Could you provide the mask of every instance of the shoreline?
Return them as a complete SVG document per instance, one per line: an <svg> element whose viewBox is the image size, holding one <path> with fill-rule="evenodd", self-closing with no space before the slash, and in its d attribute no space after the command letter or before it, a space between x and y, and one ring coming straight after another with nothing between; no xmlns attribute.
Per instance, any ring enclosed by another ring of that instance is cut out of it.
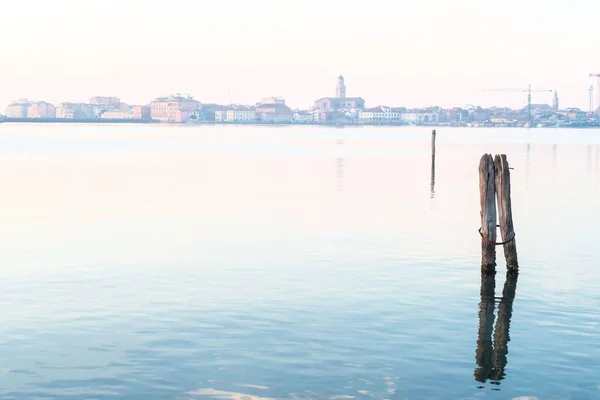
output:
<svg viewBox="0 0 600 400"><path fill-rule="evenodd" d="M363 123L341 122L240 122L208 121L179 123L175 122L164 122L155 120L135 119L100 119L96 118L86 119L64 119L50 118L42 119L20 118L4 118L0 123L15 124L27 123L40 124L55 124L59 123L72 124L125 124L162 125L191 126L214 125L255 126L311 126L344 127L394 127L447 128L517 128L540 129L540 127L484 125L470 126L465 124L461 125L445 124L425 124L419 125L396 123ZM576 129L600 129L600 125L567 125L563 126L543 126L542 128L563 129L567 128Z"/></svg>

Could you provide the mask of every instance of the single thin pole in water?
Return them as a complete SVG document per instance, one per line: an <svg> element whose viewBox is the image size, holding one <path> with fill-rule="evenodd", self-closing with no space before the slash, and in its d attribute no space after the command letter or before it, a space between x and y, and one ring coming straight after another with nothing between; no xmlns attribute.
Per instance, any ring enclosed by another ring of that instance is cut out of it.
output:
<svg viewBox="0 0 600 400"><path fill-rule="evenodd" d="M500 222L500 226L507 268L510 272L518 270L518 262L516 245L514 228L512 214L510 175L510 171L506 156L505 154L495 155L495 164L496 184L498 208Z"/></svg>
<svg viewBox="0 0 600 400"><path fill-rule="evenodd" d="M435 146L436 134L436 130L432 130L431 149L431 171L430 192L430 197L434 199L435 193Z"/></svg>
<svg viewBox="0 0 600 400"><path fill-rule="evenodd" d="M436 137L436 130L433 130L432 132L431 145L432 158L434 161L435 157L435 153Z"/></svg>
<svg viewBox="0 0 600 400"><path fill-rule="evenodd" d="M495 273L496 259L496 252L495 248L496 238L496 208L495 177L494 159L491 154L484 154L480 160L479 171L479 181L481 214L481 226L480 231L482 242L482 272L489 273Z"/></svg>

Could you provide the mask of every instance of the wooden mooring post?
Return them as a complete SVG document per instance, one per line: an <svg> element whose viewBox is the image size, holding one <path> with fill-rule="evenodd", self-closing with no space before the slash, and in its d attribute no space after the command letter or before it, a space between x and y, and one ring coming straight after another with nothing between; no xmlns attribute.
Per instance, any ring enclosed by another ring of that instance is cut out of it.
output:
<svg viewBox="0 0 600 400"><path fill-rule="evenodd" d="M503 245L508 272L518 271L518 263L514 228L512 216L512 208L510 188L510 170L505 154L497 155L493 158L491 154L484 154L480 160L479 171L479 179L481 214L481 226L479 231L482 241L482 273L495 273L496 259L496 245ZM496 243L496 227L501 227L502 242ZM498 205L500 224L497 226L496 205L497 199Z"/></svg>
<svg viewBox="0 0 600 400"><path fill-rule="evenodd" d="M481 270L485 273L495 273L496 259L496 204L494 159L491 154L484 154L480 160L479 171L479 181L481 214L481 226L479 231L481 236L482 256Z"/></svg>
<svg viewBox="0 0 600 400"><path fill-rule="evenodd" d="M499 213L500 227L503 242L504 252L508 271L514 271L518 270L518 262L515 237L512 214L510 175L510 171L506 156L505 154L495 155L495 163L496 185L498 209Z"/></svg>

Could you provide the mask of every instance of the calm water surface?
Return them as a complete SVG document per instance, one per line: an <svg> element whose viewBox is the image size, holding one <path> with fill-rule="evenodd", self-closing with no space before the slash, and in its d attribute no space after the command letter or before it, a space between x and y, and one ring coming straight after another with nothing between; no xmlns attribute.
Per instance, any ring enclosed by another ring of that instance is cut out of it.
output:
<svg viewBox="0 0 600 400"><path fill-rule="evenodd" d="M0 337L0 399L487 399L600 399L600 130L439 129L435 171L430 162L430 130L417 128L222 127L0 124L0 304L4 314ZM483 152L506 153L512 168L513 203L521 270L518 280L506 279L501 250L497 277L480 280L478 162Z"/></svg>

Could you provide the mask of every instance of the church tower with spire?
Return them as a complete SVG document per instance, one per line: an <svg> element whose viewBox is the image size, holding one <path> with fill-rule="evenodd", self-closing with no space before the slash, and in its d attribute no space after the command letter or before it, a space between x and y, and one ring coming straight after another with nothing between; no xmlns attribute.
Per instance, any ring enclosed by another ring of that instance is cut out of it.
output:
<svg viewBox="0 0 600 400"><path fill-rule="evenodd" d="M554 92L553 104L552 106L554 111L558 111L559 109L559 100L556 89Z"/></svg>
<svg viewBox="0 0 600 400"><path fill-rule="evenodd" d="M345 85L343 76L340 73L340 76L338 78L338 84L336 88L336 97L339 98L346 98L346 87Z"/></svg>

